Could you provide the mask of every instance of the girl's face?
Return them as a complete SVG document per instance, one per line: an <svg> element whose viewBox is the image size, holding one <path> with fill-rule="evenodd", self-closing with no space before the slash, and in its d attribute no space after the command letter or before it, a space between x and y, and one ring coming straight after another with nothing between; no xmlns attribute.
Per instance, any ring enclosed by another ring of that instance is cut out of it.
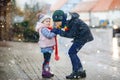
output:
<svg viewBox="0 0 120 80"><path fill-rule="evenodd" d="M60 28L62 25L62 21L56 21L58 22L54 22L56 27L56 28Z"/></svg>
<svg viewBox="0 0 120 80"><path fill-rule="evenodd" d="M48 25L46 26L50 26L50 22L51 24L50 20L52 19L47 18L49 19L45 19L43 22L43 24Z"/></svg>

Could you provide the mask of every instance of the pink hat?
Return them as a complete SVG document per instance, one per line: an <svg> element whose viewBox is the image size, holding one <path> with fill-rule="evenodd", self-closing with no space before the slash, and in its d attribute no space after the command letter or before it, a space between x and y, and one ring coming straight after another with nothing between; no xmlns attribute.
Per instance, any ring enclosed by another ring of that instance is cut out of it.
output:
<svg viewBox="0 0 120 80"><path fill-rule="evenodd" d="M46 19L51 19L51 17L47 15L42 14L38 17L39 19L40 24L41 23Z"/></svg>

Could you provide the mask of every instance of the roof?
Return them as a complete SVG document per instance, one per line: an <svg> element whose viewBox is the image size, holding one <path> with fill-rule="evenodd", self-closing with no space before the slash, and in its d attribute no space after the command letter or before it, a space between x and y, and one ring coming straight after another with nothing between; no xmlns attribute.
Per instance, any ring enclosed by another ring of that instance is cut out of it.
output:
<svg viewBox="0 0 120 80"><path fill-rule="evenodd" d="M120 10L120 0L113 0L111 5L110 5L109 9L113 10L116 9Z"/></svg>
<svg viewBox="0 0 120 80"><path fill-rule="evenodd" d="M108 11L111 4L113 0L98 0L98 2L97 2L95 7L94 5L94 9L93 7L92 11Z"/></svg>
<svg viewBox="0 0 120 80"><path fill-rule="evenodd" d="M83 1L79 3L78 4L76 7L72 9L72 12L87 12L91 11L91 10L95 5L97 2L98 1Z"/></svg>
<svg viewBox="0 0 120 80"><path fill-rule="evenodd" d="M58 0L51 6L50 10L53 11L60 9L68 0Z"/></svg>
<svg viewBox="0 0 120 80"><path fill-rule="evenodd" d="M98 0L96 1L91 1L87 2L89 1L84 2L80 2L72 11L73 12L90 12L88 11L95 12L99 12L113 10L120 10L120 0Z"/></svg>

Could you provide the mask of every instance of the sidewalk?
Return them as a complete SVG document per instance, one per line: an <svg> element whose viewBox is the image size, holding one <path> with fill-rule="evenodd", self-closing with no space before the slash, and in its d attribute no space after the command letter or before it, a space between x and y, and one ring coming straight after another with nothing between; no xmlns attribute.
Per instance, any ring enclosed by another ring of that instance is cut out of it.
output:
<svg viewBox="0 0 120 80"><path fill-rule="evenodd" d="M7 42L9 46L5 47L0 47L0 80L66 80L65 77L67 75L71 73L71 66L69 58L67 54L67 52L69 47L70 46L66 44L62 45L59 44L59 49L60 59L59 61L55 61L54 58L54 53L52 56L51 62L50 64L52 71L55 75L53 78L49 79L43 79L41 76L41 66L43 59L43 58L42 54L41 54L37 43L33 43L15 42ZM78 79L81 80L120 80L120 59L114 60L112 56L113 54L103 50L99 51L99 49L96 53L89 50L90 51L85 51L81 50L78 54L83 64L83 65L87 72L87 77L84 79Z"/></svg>

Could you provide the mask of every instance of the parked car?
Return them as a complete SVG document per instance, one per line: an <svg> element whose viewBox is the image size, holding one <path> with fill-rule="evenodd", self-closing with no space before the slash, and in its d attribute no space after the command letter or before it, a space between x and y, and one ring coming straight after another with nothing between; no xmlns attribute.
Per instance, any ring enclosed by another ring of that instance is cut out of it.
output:
<svg viewBox="0 0 120 80"><path fill-rule="evenodd" d="M116 34L120 34L120 26L114 25L113 28L113 37L117 36L116 35Z"/></svg>

